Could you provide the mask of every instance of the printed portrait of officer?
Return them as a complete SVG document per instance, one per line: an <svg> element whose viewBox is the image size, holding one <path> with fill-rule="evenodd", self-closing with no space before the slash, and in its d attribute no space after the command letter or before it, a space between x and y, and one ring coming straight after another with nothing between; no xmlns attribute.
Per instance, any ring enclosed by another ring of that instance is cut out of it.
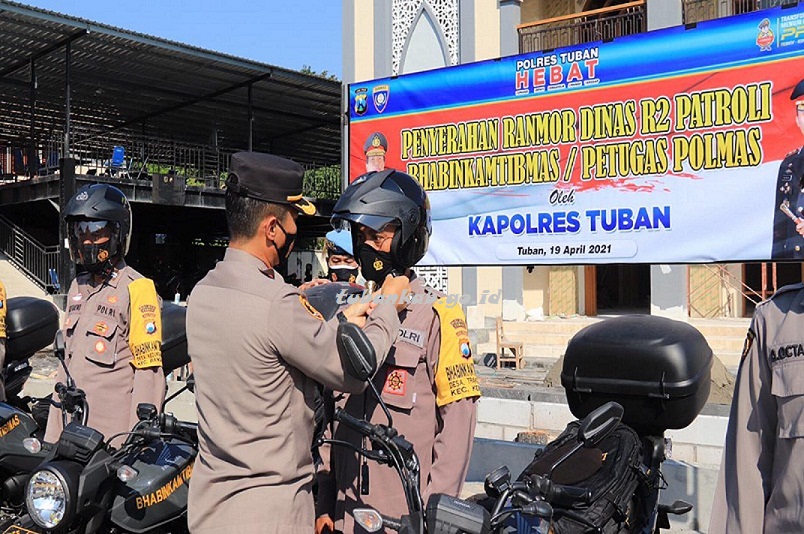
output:
<svg viewBox="0 0 804 534"><path fill-rule="evenodd" d="M380 132L374 132L368 136L363 148L366 158L366 172L381 171L386 168L386 155L388 148L388 143L386 137Z"/></svg>
<svg viewBox="0 0 804 534"><path fill-rule="evenodd" d="M804 259L804 147L800 146L785 156L779 168L775 190L772 259ZM804 79L794 87L790 98L793 102L795 122L798 130L804 138ZM801 144L801 136L797 142Z"/></svg>

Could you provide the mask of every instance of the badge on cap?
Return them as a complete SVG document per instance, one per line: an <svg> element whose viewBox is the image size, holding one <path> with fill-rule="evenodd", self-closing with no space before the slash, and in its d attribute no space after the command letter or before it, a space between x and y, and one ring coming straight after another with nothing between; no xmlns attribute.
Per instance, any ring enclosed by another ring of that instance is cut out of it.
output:
<svg viewBox="0 0 804 534"><path fill-rule="evenodd" d="M380 260L378 259L374 261L373 266L375 270L380 271L383 269L383 262Z"/></svg>

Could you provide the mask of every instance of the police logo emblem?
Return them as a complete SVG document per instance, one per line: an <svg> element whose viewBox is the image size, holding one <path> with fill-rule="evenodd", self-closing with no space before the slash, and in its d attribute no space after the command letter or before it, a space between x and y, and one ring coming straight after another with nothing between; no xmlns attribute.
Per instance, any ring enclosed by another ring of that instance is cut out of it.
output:
<svg viewBox="0 0 804 534"><path fill-rule="evenodd" d="M98 260L102 262L109 258L109 254L107 250L100 250L98 253Z"/></svg>
<svg viewBox="0 0 804 534"><path fill-rule="evenodd" d="M362 115L366 113L367 109L367 96L368 96L366 88L361 88L356 90L355 95L354 110L357 115Z"/></svg>
<svg viewBox="0 0 804 534"><path fill-rule="evenodd" d="M105 336L108 333L109 329L108 325L104 322L97 322L92 330L99 335Z"/></svg>
<svg viewBox="0 0 804 534"><path fill-rule="evenodd" d="M379 271L383 269L383 262L380 260L378 259L374 261L373 266L375 270Z"/></svg>
<svg viewBox="0 0 804 534"><path fill-rule="evenodd" d="M324 317L309 301L304 295L299 295L299 299L301 303L304 308L310 315L319 320L324 321Z"/></svg>
<svg viewBox="0 0 804 534"><path fill-rule="evenodd" d="M145 327L145 330L147 334L153 334L157 331L156 325L152 322L148 322Z"/></svg>
<svg viewBox="0 0 804 534"><path fill-rule="evenodd" d="M390 90L389 85L381 85L375 87L372 92L373 99L373 103L375 108L378 113L382 113L386 108L389 96Z"/></svg>
<svg viewBox="0 0 804 534"><path fill-rule="evenodd" d="M460 348L462 357L467 359L471 357L472 353L471 354L471 349L468 343L464 342L465 343L461 343Z"/></svg>
<svg viewBox="0 0 804 534"><path fill-rule="evenodd" d="M397 368L389 370L387 376L385 385L383 389L384 392L393 395L404 396L406 391L406 385L408 374L406 370Z"/></svg>

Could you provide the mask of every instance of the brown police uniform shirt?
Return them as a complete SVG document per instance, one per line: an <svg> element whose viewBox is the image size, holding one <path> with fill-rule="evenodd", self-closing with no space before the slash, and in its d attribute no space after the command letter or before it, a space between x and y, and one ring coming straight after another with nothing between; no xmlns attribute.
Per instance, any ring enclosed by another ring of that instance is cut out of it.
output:
<svg viewBox="0 0 804 534"><path fill-rule="evenodd" d="M374 383L392 414L394 427L413 444L421 465L421 487L425 505L431 493L442 493L459 496L468 469L476 422L476 396L461 399L439 407L437 403L436 373L441 349L441 321L431 303L412 303L400 313L401 323L400 334L385 363L375 377ZM399 476L392 467L368 460L368 495L361 494L363 460L343 446L329 446L324 455L330 462L319 471L319 499L317 506L317 515L329 514L338 530L345 532L363 532L360 527L355 528L351 513L354 508L368 505L383 514L398 517L409 512ZM365 393L340 399L337 404L356 417L364 417L374 423L387 424L387 418L372 395ZM342 425L335 425L334 438L365 446L362 436ZM410 282L413 295L443 296L425 285L419 277ZM467 361L473 366L470 355Z"/></svg>
<svg viewBox="0 0 804 534"><path fill-rule="evenodd" d="M4 402L8 399L5 393L5 385L2 372L5 366L6 348L7 335L6 326L7 304L7 299L6 290L4 284L0 281L0 401Z"/></svg>
<svg viewBox="0 0 804 534"><path fill-rule="evenodd" d="M366 384L347 375L336 348L337 318L325 322L295 287L287 284L260 260L244 251L228 248L224 258L195 288L189 300L187 326L189 350L194 365L199 431L199 455L195 464L189 492L188 519L192 533L218 533L245 532L310 534L314 527L312 443L315 381L335 390L360 392ZM380 364L398 334L399 322L394 306L386 302L374 309L364 329L375 348Z"/></svg>
<svg viewBox="0 0 804 534"><path fill-rule="evenodd" d="M159 299L150 280L145 283L147 304L142 306L144 310L131 309L130 284L136 280L145 280L137 271L121 262L113 276L106 283L96 284L88 273L79 275L72 283L68 294L66 316L64 327L66 364L78 388L84 390L89 408L88 426L102 433L107 440L116 433L131 431L137 420L136 408L139 403L152 403L160 410L165 397L166 383L160 360L139 368L135 367L131 343L133 339L152 339L158 343L161 339L161 333L156 327L152 333L139 332L149 323L161 326ZM63 427L61 409L51 406L44 441L57 443ZM66 377L60 365L56 381L66 384ZM125 440L123 435L111 443L119 446ZM132 324L137 325L137 334L132 333ZM54 392L54 401L59 399Z"/></svg>
<svg viewBox="0 0 804 534"><path fill-rule="evenodd" d="M801 533L804 529L804 414L804 283L783 287L769 300L757 306L748 334L734 392L722 464L716 489L709 530L709 534Z"/></svg>

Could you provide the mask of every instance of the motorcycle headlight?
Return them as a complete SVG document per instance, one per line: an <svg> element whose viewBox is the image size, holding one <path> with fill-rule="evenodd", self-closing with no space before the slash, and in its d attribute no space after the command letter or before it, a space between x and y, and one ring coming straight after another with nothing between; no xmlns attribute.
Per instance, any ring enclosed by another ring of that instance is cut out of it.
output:
<svg viewBox="0 0 804 534"><path fill-rule="evenodd" d="M28 483L26 493L26 503L28 512L34 523L43 528L52 529L63 523L70 512L70 488L62 472L54 466L49 466L33 473Z"/></svg>

